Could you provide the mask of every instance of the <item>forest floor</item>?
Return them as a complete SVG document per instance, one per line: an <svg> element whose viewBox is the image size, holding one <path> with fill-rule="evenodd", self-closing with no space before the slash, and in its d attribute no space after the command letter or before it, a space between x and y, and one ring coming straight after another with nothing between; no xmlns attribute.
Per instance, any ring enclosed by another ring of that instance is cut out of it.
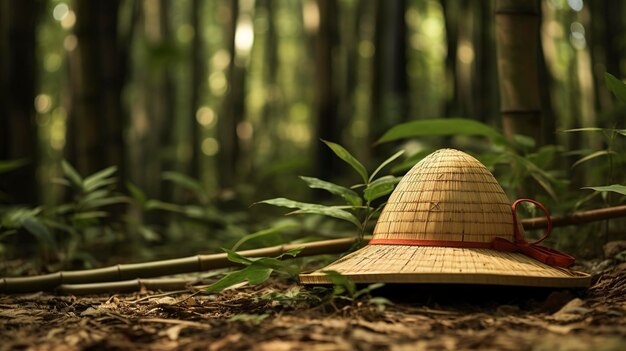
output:
<svg viewBox="0 0 626 351"><path fill-rule="evenodd" d="M466 350L626 350L626 263L611 268L596 276L592 287L585 291L515 289L458 287L386 286L379 292L394 303L385 305L380 298L362 298L356 301L329 299L314 302L312 290L276 278L259 286L244 286L211 295L192 290L166 293L144 292L126 294L87 296L66 296L44 293L13 295L0 295L0 350L269 350Z"/></svg>

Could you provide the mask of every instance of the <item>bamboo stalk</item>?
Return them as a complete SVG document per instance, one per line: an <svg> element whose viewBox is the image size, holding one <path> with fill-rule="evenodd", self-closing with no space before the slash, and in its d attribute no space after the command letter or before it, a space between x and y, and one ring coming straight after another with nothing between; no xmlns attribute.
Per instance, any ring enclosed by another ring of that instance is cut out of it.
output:
<svg viewBox="0 0 626 351"><path fill-rule="evenodd" d="M64 284L80 284L100 282L125 281L140 278L145 278L202 271L236 266L236 264L228 260L226 252L217 254L200 255L183 258L131 264L123 264L102 268L77 271L64 271L38 276L10 278L1 278L0 283L0 293L20 293L40 291L50 291ZM346 251L356 243L357 238L345 238L307 243L283 245L250 250L240 251L239 254L248 257L278 256L288 250L300 247L304 248L297 257L339 253Z"/></svg>
<svg viewBox="0 0 626 351"><path fill-rule="evenodd" d="M59 293L73 295L103 294L120 293L128 293L141 290L142 287L148 290L161 290L168 291L185 289L192 285L198 279L166 278L157 278L155 279L139 279L111 282L102 282L83 284L62 284L55 290Z"/></svg>
<svg viewBox="0 0 626 351"><path fill-rule="evenodd" d="M123 264L102 268L78 271L63 271L39 276L12 278L1 278L0 283L0 293L21 293L56 290L63 293L74 294L86 294L137 291L141 286L151 289L169 290L183 288L193 281L182 279L143 279L153 277L210 270L238 266L229 260L224 252L219 254L201 255L177 259L131 264ZM313 256L323 254L334 254L344 252L351 248L356 242L357 238L345 238L298 244L283 245L237 252L242 255L248 257L276 256L288 250L301 247L305 248L297 257ZM583 224L613 218L626 217L626 205L577 212L567 215L552 217L553 227ZM527 230L546 228L547 224L545 216L521 220L523 227Z"/></svg>
<svg viewBox="0 0 626 351"><path fill-rule="evenodd" d="M618 206L592 210L575 212L575 213L552 217L553 226L557 227L582 224L614 218L626 217L626 205ZM544 217L537 217L522 220L521 222L525 230L539 229L547 227L547 219Z"/></svg>

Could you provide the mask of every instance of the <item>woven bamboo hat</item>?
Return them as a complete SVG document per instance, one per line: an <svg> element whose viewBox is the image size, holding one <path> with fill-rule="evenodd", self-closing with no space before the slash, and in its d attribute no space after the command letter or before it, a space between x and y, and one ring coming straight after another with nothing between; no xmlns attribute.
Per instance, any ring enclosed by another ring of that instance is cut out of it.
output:
<svg viewBox="0 0 626 351"><path fill-rule="evenodd" d="M458 150L442 149L431 154L418 163L403 177L390 197L375 227L372 240L364 247L317 271L299 276L303 284L327 284L332 282L323 271L335 271L358 283L384 282L389 283L437 283L484 284L553 287L587 287L590 283L590 275L565 269L573 262L573 257L537 244L550 234L551 224L542 239L533 243L526 242L523 229L516 217L515 208L519 202L528 201L540 207L549 219L549 215L543 206L534 200L522 199L511 204L503 190L488 169L473 157Z"/></svg>

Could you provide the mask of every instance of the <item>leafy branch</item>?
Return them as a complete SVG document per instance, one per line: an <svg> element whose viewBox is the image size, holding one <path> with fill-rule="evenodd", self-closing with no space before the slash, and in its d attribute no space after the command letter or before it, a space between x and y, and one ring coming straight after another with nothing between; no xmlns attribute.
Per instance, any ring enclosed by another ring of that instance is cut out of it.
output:
<svg viewBox="0 0 626 351"><path fill-rule="evenodd" d="M257 202L296 210L287 214L316 214L335 218L349 222L357 228L359 239L363 238L368 227L369 222L381 211L384 204L373 207L374 201L390 194L401 178L390 175L377 178L378 174L387 166L400 157L405 151L399 151L381 163L370 175L363 164L341 145L328 141L322 140L334 153L338 157L350 166L360 177L363 183L356 184L348 188L328 181L312 177L303 176L299 177L312 189L321 189L341 198L345 205L326 205L301 202L283 198L276 198ZM360 189L361 194L355 190Z"/></svg>

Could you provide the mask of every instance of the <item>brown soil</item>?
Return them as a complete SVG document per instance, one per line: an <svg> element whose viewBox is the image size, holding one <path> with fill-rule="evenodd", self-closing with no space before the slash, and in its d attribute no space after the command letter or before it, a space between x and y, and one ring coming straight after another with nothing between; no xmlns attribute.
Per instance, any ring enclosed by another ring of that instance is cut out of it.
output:
<svg viewBox="0 0 626 351"><path fill-rule="evenodd" d="M315 291L279 280L253 287L244 286L218 294L206 295L193 290L159 294L152 292L107 296L62 296L41 293L26 295L0 295L0 350L272 350L466 350L626 350L626 271L617 268L598 277L592 288L585 292L557 291L525 297L520 295L507 297L483 295L478 298L464 298L469 290L449 290L445 298L429 290L414 286L411 294L387 296L395 303L391 305L382 305L380 299L363 298L355 302L338 299L319 301ZM388 286L385 293L396 291L398 287Z"/></svg>

